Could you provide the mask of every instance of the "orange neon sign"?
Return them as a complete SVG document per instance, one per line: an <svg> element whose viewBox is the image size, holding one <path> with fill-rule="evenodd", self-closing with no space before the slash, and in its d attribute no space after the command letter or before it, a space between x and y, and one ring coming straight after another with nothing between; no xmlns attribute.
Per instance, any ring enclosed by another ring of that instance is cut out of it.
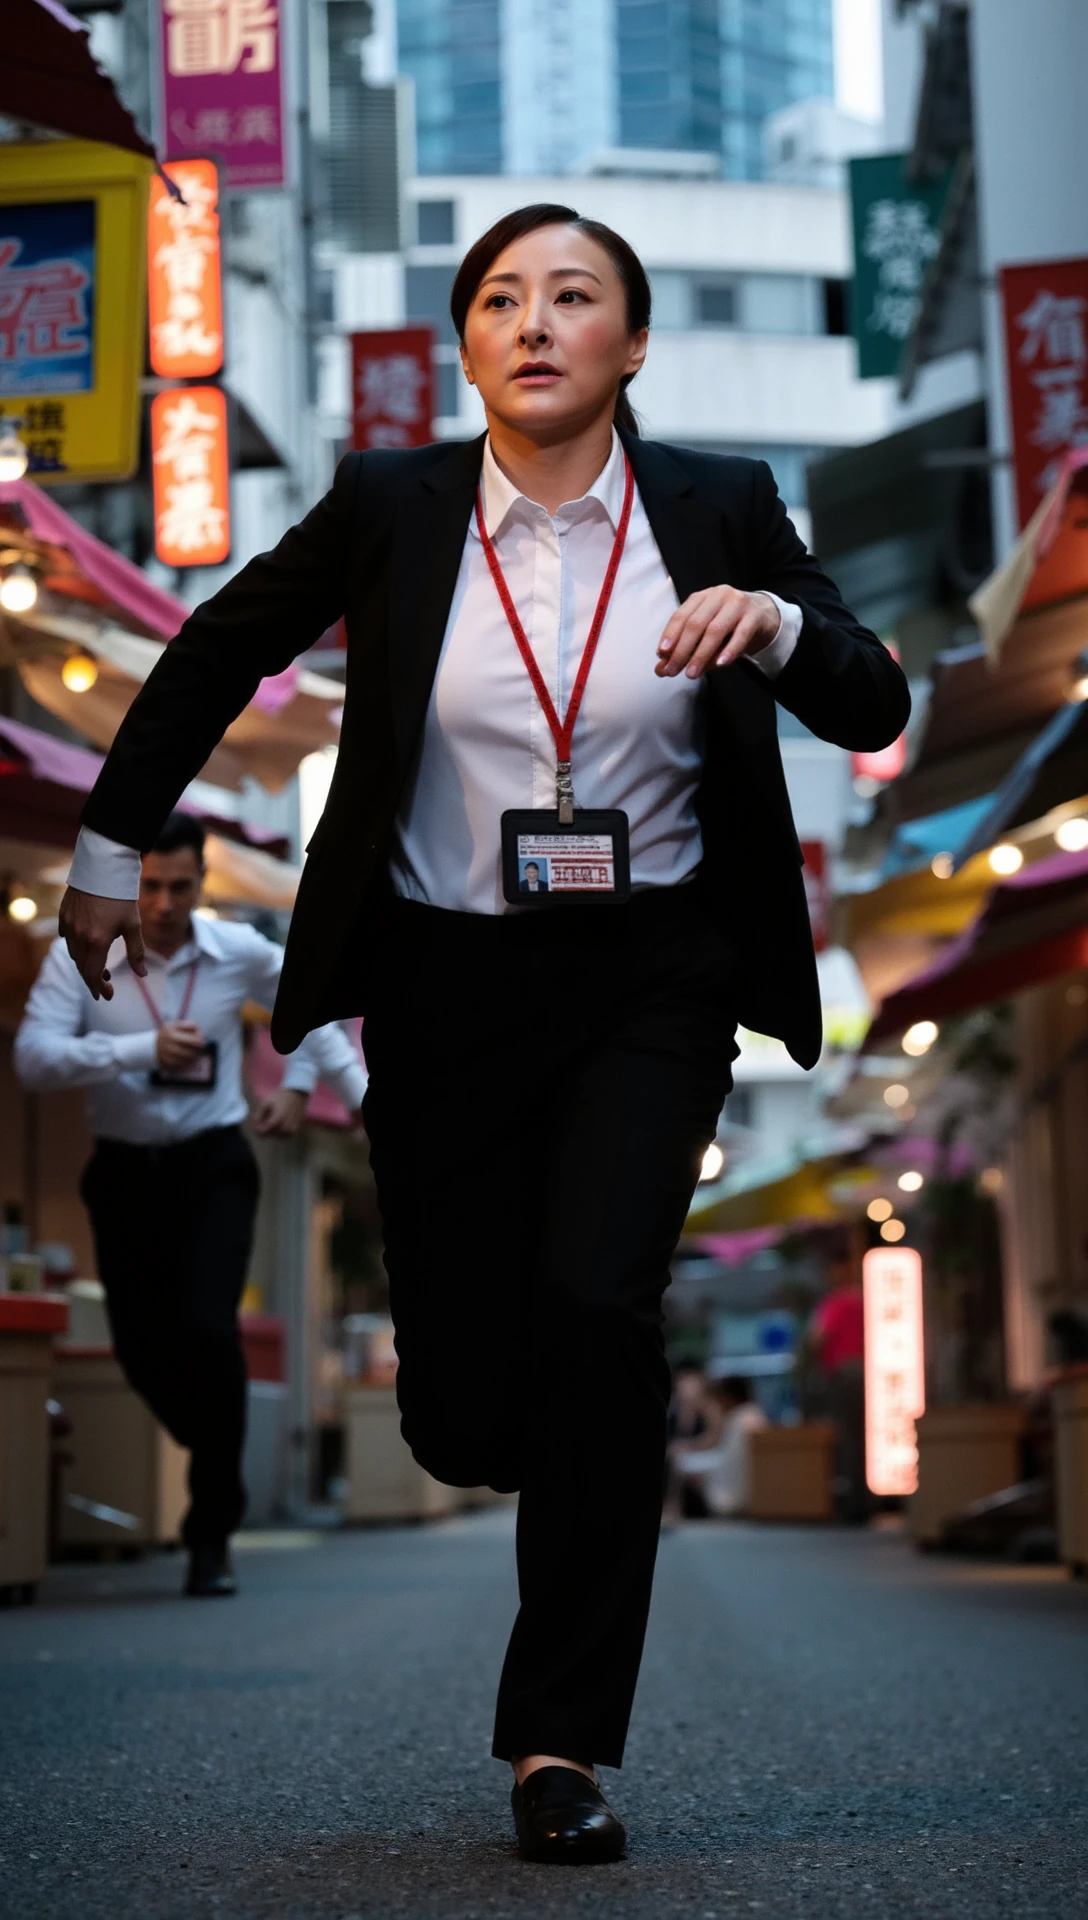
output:
<svg viewBox="0 0 1088 1920"><path fill-rule="evenodd" d="M869 1250L863 1260L865 1346L866 1478L870 1490L877 1496L908 1496L917 1489L918 1461L915 1423L925 1406L922 1280L921 1258L916 1250L890 1247Z"/></svg>
<svg viewBox="0 0 1088 1920"><path fill-rule="evenodd" d="M212 160L195 159L168 163L164 170L184 195L184 204L172 197L161 178L152 179L148 217L149 351L153 373L170 379L207 378L220 372L223 365L223 318L217 170Z"/></svg>
<svg viewBox="0 0 1088 1920"><path fill-rule="evenodd" d="M230 517L227 409L225 396L218 387L183 387L156 395L151 407L151 434L156 556L166 564L178 567L217 565L228 559L230 550Z"/></svg>

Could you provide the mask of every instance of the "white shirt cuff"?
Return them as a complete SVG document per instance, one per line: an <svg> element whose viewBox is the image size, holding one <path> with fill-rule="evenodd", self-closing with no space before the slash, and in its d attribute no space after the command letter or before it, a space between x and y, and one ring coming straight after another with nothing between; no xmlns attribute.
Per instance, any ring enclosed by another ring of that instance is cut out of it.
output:
<svg viewBox="0 0 1088 1920"><path fill-rule="evenodd" d="M114 1036L114 1054L120 1071L129 1072L154 1069L157 1064L157 1050L158 1032L154 1029L150 1031L118 1035Z"/></svg>
<svg viewBox="0 0 1088 1920"><path fill-rule="evenodd" d="M773 601L779 612L780 622L778 631L774 638L761 650L748 656L759 669L770 678L775 678L783 669L795 650L803 624L803 612L797 605L783 601L767 590L760 590L765 597Z"/></svg>
<svg viewBox="0 0 1088 1920"><path fill-rule="evenodd" d="M78 836L68 879L68 886L92 895L121 900L136 900L139 895L141 870L141 856L138 850L120 844L83 826Z"/></svg>

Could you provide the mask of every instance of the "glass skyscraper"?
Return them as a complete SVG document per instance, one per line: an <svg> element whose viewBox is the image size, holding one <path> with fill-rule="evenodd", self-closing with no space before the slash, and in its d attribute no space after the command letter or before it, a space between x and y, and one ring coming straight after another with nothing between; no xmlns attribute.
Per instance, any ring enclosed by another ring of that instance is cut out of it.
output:
<svg viewBox="0 0 1088 1920"><path fill-rule="evenodd" d="M601 148L627 147L715 154L726 178L759 179L763 171L763 123L769 113L806 97L834 97L832 0L534 0L396 0L400 70L415 80L419 168L422 173L575 172Z"/></svg>

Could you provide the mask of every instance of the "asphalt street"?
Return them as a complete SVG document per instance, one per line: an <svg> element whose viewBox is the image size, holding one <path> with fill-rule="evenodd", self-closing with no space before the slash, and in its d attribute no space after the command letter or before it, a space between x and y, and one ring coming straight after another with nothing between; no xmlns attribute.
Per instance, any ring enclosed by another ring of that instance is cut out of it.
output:
<svg viewBox="0 0 1088 1920"><path fill-rule="evenodd" d="M626 1863L580 1870L523 1865L513 1851L506 1770L489 1758L489 1711L513 1603L511 1514L495 1511L428 1528L249 1536L238 1555L243 1590L235 1601L195 1602L178 1598L179 1559L53 1569L36 1608L0 1614L0 1908L14 1920L265 1920L401 1920L673 1920L726 1920L726 1916L1049 1916L1088 1915L1088 1588L1052 1569L996 1568L916 1556L902 1535L692 1524L663 1540L656 1600L627 1765L606 1784L632 1835Z"/></svg>

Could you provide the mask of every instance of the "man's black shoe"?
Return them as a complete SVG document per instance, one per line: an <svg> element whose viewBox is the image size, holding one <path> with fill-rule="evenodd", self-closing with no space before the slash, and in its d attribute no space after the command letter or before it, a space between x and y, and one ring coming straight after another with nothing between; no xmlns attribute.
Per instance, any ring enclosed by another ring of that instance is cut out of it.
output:
<svg viewBox="0 0 1088 1920"><path fill-rule="evenodd" d="M598 1787L583 1774L570 1767L546 1766L532 1772L521 1786L515 1784L511 1798L520 1854L527 1860L550 1863L586 1864L616 1861L624 1854L626 1831L607 1803Z"/></svg>
<svg viewBox="0 0 1088 1920"><path fill-rule="evenodd" d="M184 1591L188 1597L222 1597L235 1595L237 1585L227 1550L225 1547L195 1547L190 1550L188 1575Z"/></svg>

